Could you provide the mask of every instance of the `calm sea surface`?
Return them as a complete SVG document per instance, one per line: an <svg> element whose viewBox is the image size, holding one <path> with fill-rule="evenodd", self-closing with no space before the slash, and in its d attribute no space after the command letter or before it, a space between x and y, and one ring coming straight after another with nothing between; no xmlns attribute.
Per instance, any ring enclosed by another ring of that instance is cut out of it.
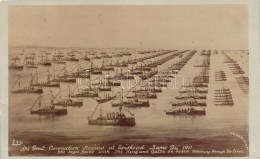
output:
<svg viewBox="0 0 260 159"><path fill-rule="evenodd" d="M206 116L173 116L165 114L165 110L169 110L171 106L170 102L175 100L182 81L177 82L178 88L164 88L162 93L157 93L157 99L150 99L150 107L142 108L128 109L131 113L135 114L136 126L132 127L104 126L98 126L88 125L88 118L97 107L97 103L94 99L88 98L84 98L84 105L81 107L68 107L68 114L63 116L45 116L31 115L29 110L38 97L38 94L13 94L9 92L9 139L10 143L14 139L21 140L25 143L31 145L37 144L54 145L79 145L94 144L98 145L123 144L167 144L190 145L201 150L209 150L216 149L220 150L228 148L232 149L234 148L241 149L245 151L243 155L247 154L246 148L244 142L240 139L231 134L235 133L240 135L248 142L248 94L244 94L236 82L235 77L239 77L239 75L233 75L227 64L223 63L224 57L221 53L217 55L212 54L211 58L209 91L207 95ZM62 69L63 65L55 64L52 66L40 66L36 69L25 68L21 71L9 70L9 89L17 89L17 83L14 85L19 75L28 77L21 79L21 86L27 85L30 80L29 76L31 72L35 73L36 70L39 72L39 81L45 81L47 68L51 71L55 68L57 70ZM201 68L192 66L202 63L204 57L200 55L201 50L199 50L188 62L179 73L187 80L191 79L200 73ZM225 86L230 87L235 106L214 106L214 89ZM248 62L248 56L239 52L234 52L229 55L237 60L248 76L247 66ZM221 70L225 71L227 78L227 82L215 82L214 72ZM60 91L68 88L68 83L61 83L61 88L44 88L44 94L48 94L52 90L54 95ZM118 109L111 106L111 101L100 105L105 116L107 112L119 111ZM176 57L160 66L157 70L162 70L180 58ZM50 96L45 96L42 100L42 105L46 105L50 104ZM77 62L68 62L68 70L72 69L76 66ZM27 155L11 149L10 155ZM102 60L95 60L94 64L100 66ZM119 92L121 87L113 88L113 92ZM77 84L70 84L71 91L75 88ZM93 117L99 116L99 107ZM62 92L62 98L66 97L68 93ZM10 49L10 54L16 53L14 49ZM43 153L34 155L47 155ZM136 55L138 59L141 55ZM82 65L85 65L83 60ZM56 71L57 74L61 71ZM77 92L77 87L74 92Z"/></svg>

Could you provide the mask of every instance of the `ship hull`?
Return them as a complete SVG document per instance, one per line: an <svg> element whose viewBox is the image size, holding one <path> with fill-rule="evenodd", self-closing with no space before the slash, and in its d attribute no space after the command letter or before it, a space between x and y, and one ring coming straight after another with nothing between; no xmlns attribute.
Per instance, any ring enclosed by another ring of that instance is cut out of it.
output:
<svg viewBox="0 0 260 159"><path fill-rule="evenodd" d="M63 115L67 114L67 109L56 109L52 110L46 109L38 109L40 110L33 111L33 110L29 113L33 114L44 115Z"/></svg>
<svg viewBox="0 0 260 159"><path fill-rule="evenodd" d="M88 123L90 124L88 125L97 125L112 126L134 126L136 125L135 120L136 119L132 118L128 117L130 118L123 118L119 119L115 118L105 119L106 118L102 119L89 119Z"/></svg>

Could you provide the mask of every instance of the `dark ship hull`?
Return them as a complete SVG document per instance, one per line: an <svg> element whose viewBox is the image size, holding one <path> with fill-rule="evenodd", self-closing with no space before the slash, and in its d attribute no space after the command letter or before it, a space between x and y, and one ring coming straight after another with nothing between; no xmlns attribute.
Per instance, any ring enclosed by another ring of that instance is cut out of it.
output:
<svg viewBox="0 0 260 159"><path fill-rule="evenodd" d="M20 90L12 91L12 93L33 93L42 94L43 92L43 90L41 89L18 89Z"/></svg>
<svg viewBox="0 0 260 159"><path fill-rule="evenodd" d="M112 97L104 98L97 99L95 100L99 103L104 103L111 100L115 98L116 96Z"/></svg>
<svg viewBox="0 0 260 159"><path fill-rule="evenodd" d="M174 115L178 116L183 115L206 115L206 111L204 110L197 110L183 111L176 110L172 111L167 111L166 114L169 115Z"/></svg>
<svg viewBox="0 0 260 159"><path fill-rule="evenodd" d="M104 118L100 117L96 119L89 119L88 121L89 125L104 125L119 126L134 126L136 125L135 120L136 119L132 117L118 118Z"/></svg>
<svg viewBox="0 0 260 159"><path fill-rule="evenodd" d="M67 109L46 109L42 108L44 109L40 109L33 111L35 110L31 110L30 114L31 112L31 114L46 115L63 115L67 114Z"/></svg>
<svg viewBox="0 0 260 159"><path fill-rule="evenodd" d="M81 101L61 101L56 103L52 104L54 105L65 106L83 106L83 102Z"/></svg>
<svg viewBox="0 0 260 159"><path fill-rule="evenodd" d="M140 101L136 102L129 102L115 103L112 104L113 107L125 106L126 107L149 107L150 106L149 101Z"/></svg>
<svg viewBox="0 0 260 159"><path fill-rule="evenodd" d="M22 70L23 68L23 66L9 66L9 69L18 70Z"/></svg>
<svg viewBox="0 0 260 159"><path fill-rule="evenodd" d="M45 87L60 87L60 83L41 83L37 84L32 84L31 86Z"/></svg>
<svg viewBox="0 0 260 159"><path fill-rule="evenodd" d="M55 79L54 79L50 82L76 82L76 79L74 78L67 78L69 79L63 78L57 78Z"/></svg>

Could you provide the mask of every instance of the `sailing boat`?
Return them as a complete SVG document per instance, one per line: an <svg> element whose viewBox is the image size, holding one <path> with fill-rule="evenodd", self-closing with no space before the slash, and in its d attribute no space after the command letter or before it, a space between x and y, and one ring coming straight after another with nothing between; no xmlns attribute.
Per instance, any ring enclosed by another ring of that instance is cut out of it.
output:
<svg viewBox="0 0 260 159"><path fill-rule="evenodd" d="M63 115L67 114L67 108L61 108L63 109L57 108L53 105L53 99L51 99L51 104L47 106L43 106L42 108L41 104L41 100L42 96L40 95L38 99L37 99L34 104L30 110L31 115L32 114L45 115ZM35 110L32 110L35 105L37 101L38 100L39 100L39 108Z"/></svg>
<svg viewBox="0 0 260 159"><path fill-rule="evenodd" d="M10 69L22 70L23 68L23 66L17 63L19 62L16 61L20 61L20 58L16 56L16 57L11 58L11 62L12 61L9 66Z"/></svg>

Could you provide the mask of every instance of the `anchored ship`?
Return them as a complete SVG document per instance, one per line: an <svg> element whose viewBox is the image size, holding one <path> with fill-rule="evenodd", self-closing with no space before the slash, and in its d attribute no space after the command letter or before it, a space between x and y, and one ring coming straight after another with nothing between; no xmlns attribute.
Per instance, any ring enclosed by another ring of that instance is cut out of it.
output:
<svg viewBox="0 0 260 159"><path fill-rule="evenodd" d="M53 104L53 99L51 99L51 104L46 106L41 106L41 96L42 98L41 94L38 99L35 101L39 100L39 108L35 110L33 110L34 107L36 103L36 101L32 107L31 109L30 107L30 112L31 114L46 115L66 115L67 113L67 109L65 108L56 108Z"/></svg>
<svg viewBox="0 0 260 159"><path fill-rule="evenodd" d="M134 117L127 117L122 111L122 106L119 107L119 112L117 112L107 113L107 115L106 117L102 116L102 111L101 109L100 113L101 111L100 116L95 119L88 118L88 121L89 125L104 125L121 126L135 126L136 124L134 115L131 115Z"/></svg>

